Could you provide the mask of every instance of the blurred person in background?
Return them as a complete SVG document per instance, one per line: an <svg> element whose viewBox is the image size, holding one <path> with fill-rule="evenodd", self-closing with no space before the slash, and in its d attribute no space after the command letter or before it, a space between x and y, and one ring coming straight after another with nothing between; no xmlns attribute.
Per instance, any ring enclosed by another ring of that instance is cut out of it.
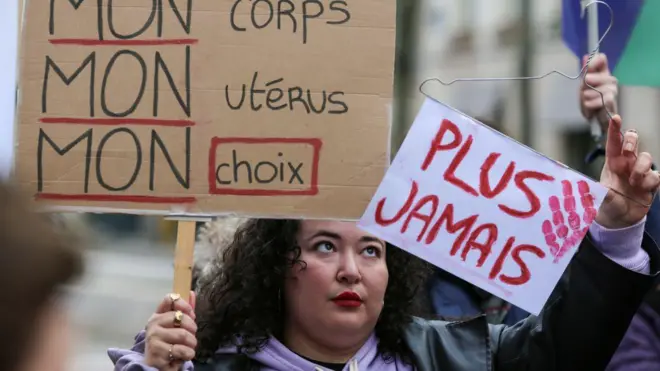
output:
<svg viewBox="0 0 660 371"><path fill-rule="evenodd" d="M0 183L0 293L0 331L3 335L0 341L0 369L8 371L68 371L69 341L69 325L65 301L65 286L71 283L82 274L83 264L82 256L71 236L63 230L56 230L46 215L37 214L28 208L26 201L18 191L4 183Z"/></svg>

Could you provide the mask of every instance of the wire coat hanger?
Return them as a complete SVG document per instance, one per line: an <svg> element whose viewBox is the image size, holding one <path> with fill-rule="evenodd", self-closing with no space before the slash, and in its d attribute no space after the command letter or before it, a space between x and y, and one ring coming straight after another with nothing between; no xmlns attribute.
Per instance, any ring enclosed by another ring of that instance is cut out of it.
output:
<svg viewBox="0 0 660 371"><path fill-rule="evenodd" d="M432 99L432 97L424 91L424 87L427 83L435 81L445 86L449 86L457 82L499 81L516 81L539 80L554 74L557 74L571 80L576 80L582 78L585 85L592 90L598 92L602 99L603 107L605 106L604 94L594 87L586 82L586 72L593 59L600 49L600 45L612 28L614 20L614 16L612 8L606 3L602 1L592 1L581 10L581 17L584 18L585 11L590 6L601 4L605 6L608 10L610 15L610 21L608 26L598 42L597 46L589 53L587 61L576 76L571 76L556 69L541 75L520 77L498 77L476 78L457 78L450 81L446 82L436 77L427 79L422 82L419 87L419 91L424 95ZM606 110L609 118L612 119L612 114Z"/></svg>
<svg viewBox="0 0 660 371"><path fill-rule="evenodd" d="M427 83L432 82L438 82L442 85L446 86L450 86L457 82L505 81L516 81L539 80L552 75L557 74L571 80L577 80L581 78L586 87L598 93L602 99L603 108L611 121L614 117L607 109L605 103L604 94L586 81L587 72L590 64L598 52L601 44L612 28L614 21L614 14L612 9L606 2L595 0L585 5L581 10L581 18L584 18L586 10L589 6L603 5L608 9L610 16L610 20L608 26L599 40L595 48L590 51L586 62L576 76L571 76L558 70L553 70L541 75L517 77L497 77L457 78L448 82L436 77L426 79L420 84L418 89L423 95L432 100L445 105L423 90ZM609 189L623 197L628 199L644 207L649 208L657 195L657 191L653 196L649 204L644 203L621 192L608 186ZM487 128L500 135L505 135L487 125L483 125ZM547 157L528 146L521 144L537 154ZM552 161L566 168L567 166L557 161L550 159ZM463 113L451 107L447 107L462 114Z"/></svg>

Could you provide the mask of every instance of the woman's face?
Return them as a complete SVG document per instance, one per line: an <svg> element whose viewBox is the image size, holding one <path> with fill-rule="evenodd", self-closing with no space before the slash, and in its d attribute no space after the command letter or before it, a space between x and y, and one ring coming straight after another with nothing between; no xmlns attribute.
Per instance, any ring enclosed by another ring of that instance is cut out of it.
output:
<svg viewBox="0 0 660 371"><path fill-rule="evenodd" d="M354 222L320 221L302 221L297 237L298 243L301 249L301 260L307 263L304 270L298 264L292 268L291 276L285 283L285 299L287 311L287 331L302 332L306 337L330 346L334 345L341 346L368 337L376 325L383 306L384 297L388 281L388 271L385 258L385 242L359 229Z"/></svg>

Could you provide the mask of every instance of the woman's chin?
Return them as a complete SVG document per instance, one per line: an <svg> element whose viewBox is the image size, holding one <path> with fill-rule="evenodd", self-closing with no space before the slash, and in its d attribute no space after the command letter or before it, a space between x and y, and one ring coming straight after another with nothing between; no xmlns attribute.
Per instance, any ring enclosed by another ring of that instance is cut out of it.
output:
<svg viewBox="0 0 660 371"><path fill-rule="evenodd" d="M338 310L330 316L329 315L327 323L329 329L335 329L341 331L349 331L353 332L369 326L369 320L364 310L347 311L345 310ZM375 324L375 322L371 324L372 329Z"/></svg>

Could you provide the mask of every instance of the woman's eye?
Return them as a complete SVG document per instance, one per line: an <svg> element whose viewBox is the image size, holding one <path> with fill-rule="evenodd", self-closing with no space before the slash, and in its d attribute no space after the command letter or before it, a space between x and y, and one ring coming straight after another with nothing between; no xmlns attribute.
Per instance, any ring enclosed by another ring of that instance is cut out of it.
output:
<svg viewBox="0 0 660 371"><path fill-rule="evenodd" d="M379 256L379 252L378 248L372 247L368 247L363 250L363 251L367 256L371 256L375 257Z"/></svg>
<svg viewBox="0 0 660 371"><path fill-rule="evenodd" d="M316 245L316 250L320 251L321 252L331 252L335 250L335 248L331 243L325 242L321 242Z"/></svg>

